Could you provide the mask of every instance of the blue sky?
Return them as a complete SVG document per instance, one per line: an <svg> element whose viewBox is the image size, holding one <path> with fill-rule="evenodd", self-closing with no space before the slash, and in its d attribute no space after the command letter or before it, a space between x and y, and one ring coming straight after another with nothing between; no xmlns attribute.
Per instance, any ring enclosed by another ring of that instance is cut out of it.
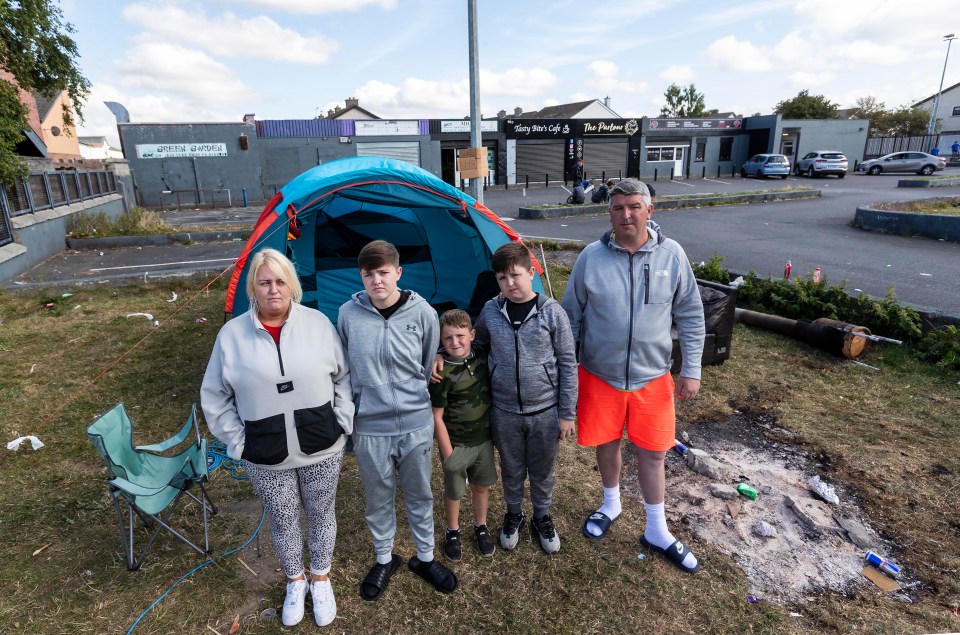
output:
<svg viewBox="0 0 960 635"><path fill-rule="evenodd" d="M921 100L937 91L946 52L945 33L960 33L960 17L941 19L951 13L932 5L925 11L908 11L903 0L778 1L608 0L598 3L567 0L477 0L483 115L610 96L612 109L622 116L657 116L669 83L693 84L705 95L707 107L746 115L771 112L776 103L806 89L848 108L861 96L874 96L891 108ZM384 118L459 118L469 114L466 0L102 0L60 0L66 19L75 26L81 68L93 85L80 135L105 135L117 144L114 118L101 103L106 100L124 103L134 122L239 121L246 112L263 119L312 118L351 97L360 98L360 105ZM953 50L944 86L960 83L960 50Z"/></svg>

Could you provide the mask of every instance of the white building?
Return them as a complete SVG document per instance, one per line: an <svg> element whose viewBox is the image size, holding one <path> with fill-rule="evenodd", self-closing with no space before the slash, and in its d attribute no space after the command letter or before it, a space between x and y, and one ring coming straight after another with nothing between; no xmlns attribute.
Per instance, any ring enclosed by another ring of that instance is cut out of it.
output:
<svg viewBox="0 0 960 635"><path fill-rule="evenodd" d="M941 147L944 141L948 141L947 146L953 143L953 136L960 138L960 82L942 90L937 116L941 123ZM932 111L936 95L936 93L914 105L928 111Z"/></svg>
<svg viewBox="0 0 960 635"><path fill-rule="evenodd" d="M78 140L80 152L80 156L84 159L110 159L115 158L120 159L124 158L122 151L109 145L105 136L78 136Z"/></svg>

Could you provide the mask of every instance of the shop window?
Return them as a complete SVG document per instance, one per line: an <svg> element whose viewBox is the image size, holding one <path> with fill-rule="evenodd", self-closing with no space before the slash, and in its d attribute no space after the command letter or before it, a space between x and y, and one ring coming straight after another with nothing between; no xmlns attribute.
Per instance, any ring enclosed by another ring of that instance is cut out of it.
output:
<svg viewBox="0 0 960 635"><path fill-rule="evenodd" d="M960 116L960 106L954 106L952 112L952 116Z"/></svg>
<svg viewBox="0 0 960 635"><path fill-rule="evenodd" d="M674 161L674 148L661 148L661 156L660 161Z"/></svg>
<svg viewBox="0 0 960 635"><path fill-rule="evenodd" d="M656 161L660 161L660 154L661 148L647 148L647 162Z"/></svg>
<svg viewBox="0 0 960 635"><path fill-rule="evenodd" d="M706 142L700 141L696 142L695 162L705 162L705 154Z"/></svg>
<svg viewBox="0 0 960 635"><path fill-rule="evenodd" d="M719 153L718 160L721 161L730 161L732 156L733 137L725 137L720 139Z"/></svg>

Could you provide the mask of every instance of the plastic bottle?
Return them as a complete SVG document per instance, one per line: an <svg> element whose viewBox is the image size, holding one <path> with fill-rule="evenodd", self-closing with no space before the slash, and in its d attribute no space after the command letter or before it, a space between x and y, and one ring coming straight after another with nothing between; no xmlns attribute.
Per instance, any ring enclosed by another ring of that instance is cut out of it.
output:
<svg viewBox="0 0 960 635"><path fill-rule="evenodd" d="M741 483L736 486L737 491L742 495L752 500L756 499L757 495L759 493L757 489L745 483Z"/></svg>
<svg viewBox="0 0 960 635"><path fill-rule="evenodd" d="M812 279L814 283L819 283L821 280L821 269L820 267L816 267L813 273L813 275Z"/></svg>
<svg viewBox="0 0 960 635"><path fill-rule="evenodd" d="M792 270L792 264L789 260L785 262L784 275L784 280L789 280L791 276Z"/></svg>

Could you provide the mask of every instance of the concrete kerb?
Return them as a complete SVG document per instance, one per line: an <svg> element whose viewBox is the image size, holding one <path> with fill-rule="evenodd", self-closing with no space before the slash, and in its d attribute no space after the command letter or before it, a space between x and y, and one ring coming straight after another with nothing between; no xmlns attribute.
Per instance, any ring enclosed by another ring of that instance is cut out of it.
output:
<svg viewBox="0 0 960 635"><path fill-rule="evenodd" d="M874 209L869 207L857 207L851 226L864 230L910 236L921 236L955 242L960 242L960 216L954 215L924 214Z"/></svg>
<svg viewBox="0 0 960 635"><path fill-rule="evenodd" d="M911 178L898 180L897 187L904 188L922 188L945 187L950 187L960 185L960 177L953 177L949 178Z"/></svg>
<svg viewBox="0 0 960 635"><path fill-rule="evenodd" d="M763 192L697 197L686 197L682 195L674 197L659 197L654 200L656 210L677 209L696 207L753 203L821 197L821 190L816 189L781 192ZM519 219L541 219L580 215L594 215L606 213L608 209L608 204L594 204L569 205L527 207L520 207L518 211Z"/></svg>
<svg viewBox="0 0 960 635"><path fill-rule="evenodd" d="M239 230L235 231L181 232L153 235L139 235L98 238L66 238L67 248L75 250L164 245L180 243L185 244L203 242L219 242L246 241L251 235L251 230Z"/></svg>

